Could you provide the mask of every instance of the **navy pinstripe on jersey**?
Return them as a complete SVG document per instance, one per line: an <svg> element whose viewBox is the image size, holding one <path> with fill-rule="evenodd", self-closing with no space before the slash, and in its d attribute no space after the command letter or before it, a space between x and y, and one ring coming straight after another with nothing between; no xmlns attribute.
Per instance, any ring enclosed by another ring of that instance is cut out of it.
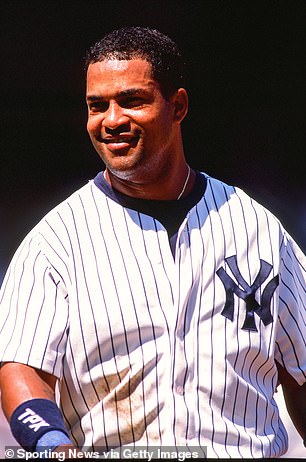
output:
<svg viewBox="0 0 306 462"><path fill-rule="evenodd" d="M166 230L157 219L128 207L124 207L109 197L92 181L50 212L29 234L16 252L4 281L0 297L0 357L2 361L16 361L40 368L61 378L60 399L67 426L73 440L80 446L114 447L134 442L139 445L208 445L208 457L278 457L286 451L287 435L273 397L277 381L276 359L301 385L306 379L305 319L305 258L294 242L272 215L243 192L207 176L207 188L202 198L189 212L179 228L173 256Z"/></svg>

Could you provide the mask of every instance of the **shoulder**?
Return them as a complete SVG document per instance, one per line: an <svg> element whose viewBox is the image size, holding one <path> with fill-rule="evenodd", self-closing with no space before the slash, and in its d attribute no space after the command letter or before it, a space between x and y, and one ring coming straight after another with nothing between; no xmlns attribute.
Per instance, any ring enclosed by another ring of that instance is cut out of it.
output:
<svg viewBox="0 0 306 462"><path fill-rule="evenodd" d="M221 180L208 175L205 173L202 174L205 175L207 183L206 196L207 200L211 197L215 199L215 200L219 199L219 203L224 204L230 205L233 209L236 208L247 212L248 210L266 215L268 218L273 220L279 225L280 223L278 219L271 211L261 204L253 197L239 187L235 185L231 185Z"/></svg>
<svg viewBox="0 0 306 462"><path fill-rule="evenodd" d="M220 180L205 174L207 181L207 186L204 198L205 204L209 214L211 216L217 212L219 219L226 230L227 235L230 232L239 237L237 241L237 246L242 241L247 245L257 242L259 247L272 247L278 254L283 244L293 240L286 231L277 216L271 211L238 186L230 185Z"/></svg>
<svg viewBox="0 0 306 462"><path fill-rule="evenodd" d="M92 201L92 189L95 189L91 180L87 184L75 191L69 196L46 213L24 238L19 248L29 248L33 253L45 252L49 248L57 249L69 247L70 236L72 231L77 225L77 218L80 214L83 208L87 208Z"/></svg>
<svg viewBox="0 0 306 462"><path fill-rule="evenodd" d="M57 220L62 220L63 222L68 223L70 219L75 213L79 213L81 210L90 206L92 202L92 198L94 193L95 187L91 179L87 184L76 190L70 195L63 200L47 212L38 223L33 230L41 230L49 223L59 222Z"/></svg>
<svg viewBox="0 0 306 462"><path fill-rule="evenodd" d="M249 231L253 230L259 243L262 244L263 237L267 237L275 250L280 253L280 259L286 259L290 258L292 262L297 262L302 268L305 275L306 258L299 246L285 228L277 216L271 211L239 187L228 184L220 180L203 173L206 177L207 182L206 197L207 200L218 204L218 211L222 217L226 216L228 220L232 220L233 228L236 228L236 233L242 235L244 226Z"/></svg>

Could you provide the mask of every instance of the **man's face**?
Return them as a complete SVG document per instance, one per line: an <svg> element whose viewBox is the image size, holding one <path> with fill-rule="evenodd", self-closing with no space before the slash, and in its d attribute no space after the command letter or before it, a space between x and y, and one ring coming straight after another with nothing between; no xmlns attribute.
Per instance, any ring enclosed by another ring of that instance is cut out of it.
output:
<svg viewBox="0 0 306 462"><path fill-rule="evenodd" d="M159 85L152 77L151 64L141 58L131 60L106 60L89 65L87 76L87 92L88 118L87 129L94 147L110 171L117 176L123 179L140 179L144 180L147 175L151 176L159 172L169 162L175 141L175 134L179 125L174 116L174 105L171 97L168 102L162 95Z"/></svg>

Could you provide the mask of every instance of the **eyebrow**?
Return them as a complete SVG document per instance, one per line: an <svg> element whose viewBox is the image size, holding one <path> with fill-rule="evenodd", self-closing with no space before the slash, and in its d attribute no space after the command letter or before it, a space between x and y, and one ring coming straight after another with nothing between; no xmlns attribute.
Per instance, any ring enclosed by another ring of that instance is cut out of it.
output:
<svg viewBox="0 0 306 462"><path fill-rule="evenodd" d="M132 96L136 96L140 94L148 94L148 91L144 89L135 88L131 88L131 89L124 90L119 92L115 94L115 98L122 97ZM104 99L103 96L93 95L88 95L86 98L88 102Z"/></svg>

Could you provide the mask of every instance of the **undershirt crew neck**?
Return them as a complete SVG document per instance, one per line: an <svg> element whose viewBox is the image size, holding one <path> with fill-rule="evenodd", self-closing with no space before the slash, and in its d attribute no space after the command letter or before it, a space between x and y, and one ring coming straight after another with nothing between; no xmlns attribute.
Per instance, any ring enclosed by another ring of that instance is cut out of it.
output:
<svg viewBox="0 0 306 462"><path fill-rule="evenodd" d="M186 196L178 200L155 200L135 198L124 194L112 188L105 178L103 172L99 172L94 179L94 184L105 194L110 198L122 206L153 217L159 221L164 226L167 231L169 238L176 234L182 222L191 208L199 202L206 190L206 179L204 175L197 171L196 172L196 177L194 186L191 192Z"/></svg>

